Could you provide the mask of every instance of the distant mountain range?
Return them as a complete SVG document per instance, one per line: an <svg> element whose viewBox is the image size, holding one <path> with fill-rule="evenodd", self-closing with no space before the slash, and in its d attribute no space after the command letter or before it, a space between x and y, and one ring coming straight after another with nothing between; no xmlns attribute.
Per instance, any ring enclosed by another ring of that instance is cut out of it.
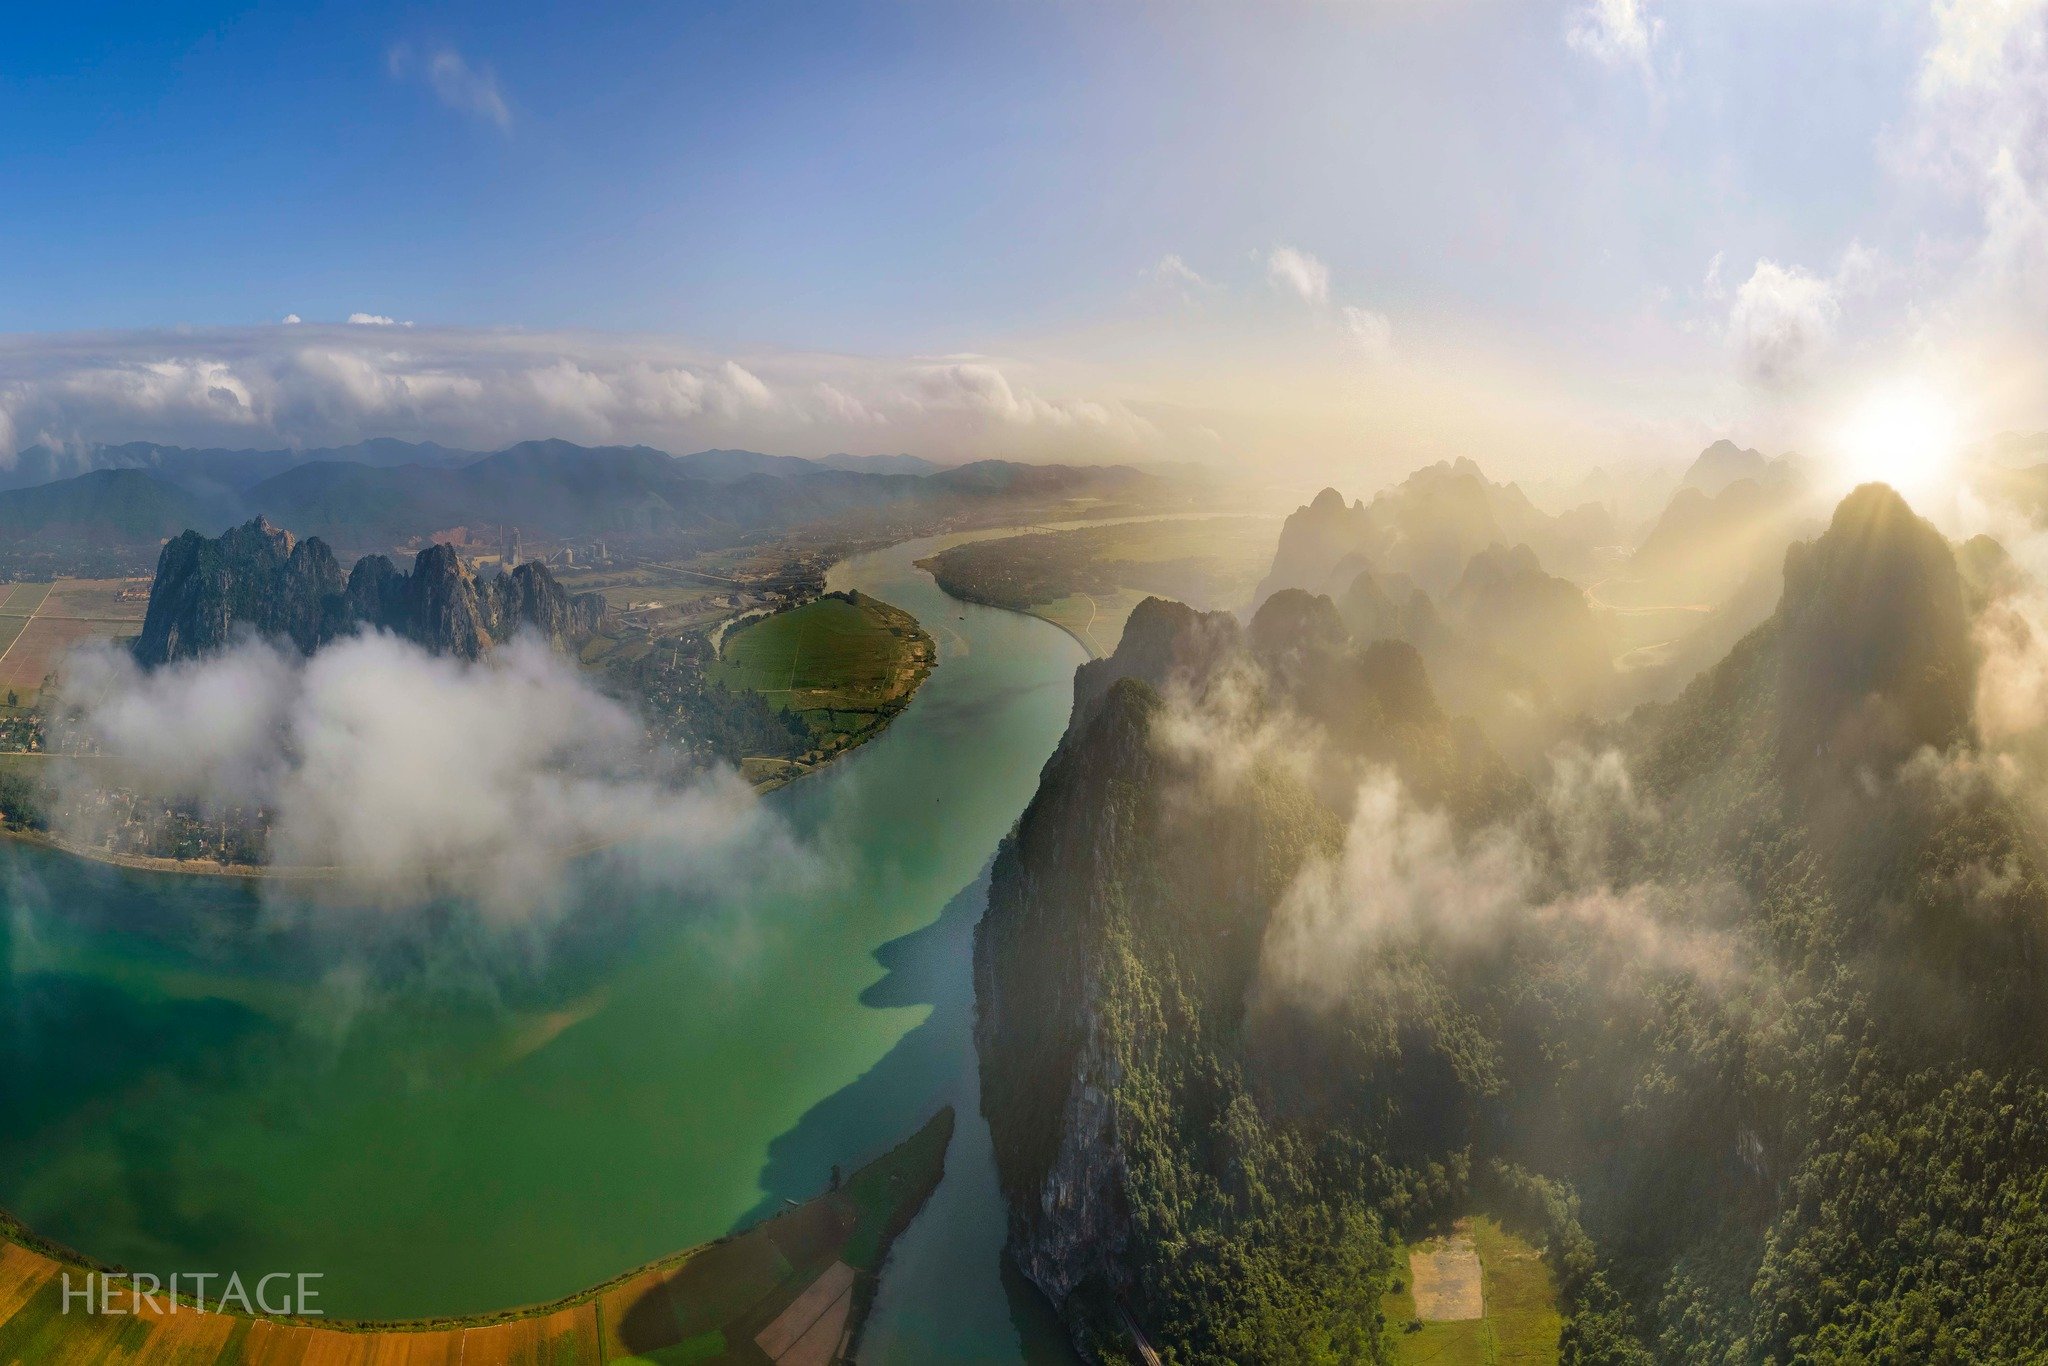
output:
<svg viewBox="0 0 2048 1366"><path fill-rule="evenodd" d="M89 445L76 450L60 450L38 443L19 452L12 466L0 470L0 490L26 488L103 470L144 470L202 497L244 491L272 475L303 464L341 462L380 467L407 465L453 467L479 458L480 452L381 438L341 447L273 450L175 447L146 442Z"/></svg>
<svg viewBox="0 0 2048 1366"><path fill-rule="evenodd" d="M1341 594L1362 569L1402 575L1436 596L1455 587L1473 556L1493 545L1527 544L1548 571L1569 574L1583 569L1595 551L1617 539L1611 517L1600 504L1588 502L1553 518L1541 510L1514 483L1493 484L1473 461L1463 458L1420 468L1401 483L1379 492L1370 503L1348 503L1335 489L1326 489L1285 521L1272 571L1254 594L1254 609L1279 590L1292 587L1320 594Z"/></svg>
<svg viewBox="0 0 2048 1366"><path fill-rule="evenodd" d="M1705 448L1688 469L1681 482L1681 489L1696 489L1711 498L1717 496L1730 485L1740 481L1752 481L1759 484L1796 483L1805 476L1804 462L1797 456L1789 454L1775 458L1765 457L1756 449L1742 448L1724 437Z"/></svg>
<svg viewBox="0 0 2048 1366"><path fill-rule="evenodd" d="M215 532L259 514L349 547L398 545L462 525L511 525L545 537L622 536L700 531L728 536L904 503L967 503L993 497L1138 496L1163 490L1160 477L1129 466L1028 465L992 459L947 468L912 455L832 456L814 460L735 450L709 450L679 457L645 446L586 447L558 439L524 442L488 454L389 440L309 451L200 450L143 443L92 447L76 455L31 446L0 481L0 534L31 540L153 544L191 528Z"/></svg>
<svg viewBox="0 0 2048 1366"><path fill-rule="evenodd" d="M101 470L146 470L200 495L247 491L267 479L303 465L337 463L383 468L411 465L452 469L485 458L489 452L379 438L345 446L295 449L186 448L146 442L89 445L73 451L37 444L20 451L12 467L0 468L0 490L31 487ZM861 456L839 453L813 459L740 450L712 449L673 458L688 476L715 483L732 482L753 474L790 476L821 469L876 474L932 474L948 466L908 454Z"/></svg>
<svg viewBox="0 0 2048 1366"><path fill-rule="evenodd" d="M911 454L862 456L834 454L815 459L770 455L744 450L711 449L675 458L678 464L692 477L716 483L734 482L756 474L794 476L821 469L855 473L928 475L948 467Z"/></svg>

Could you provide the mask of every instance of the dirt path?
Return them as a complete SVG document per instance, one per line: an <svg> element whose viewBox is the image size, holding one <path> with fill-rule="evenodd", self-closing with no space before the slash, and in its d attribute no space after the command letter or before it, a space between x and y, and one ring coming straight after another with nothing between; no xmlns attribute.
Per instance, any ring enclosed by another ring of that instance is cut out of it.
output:
<svg viewBox="0 0 2048 1366"><path fill-rule="evenodd" d="M1416 1247L1410 1252L1410 1272L1417 1317L1424 1322L1474 1320L1485 1317L1481 1266L1471 1234L1461 1231Z"/></svg>

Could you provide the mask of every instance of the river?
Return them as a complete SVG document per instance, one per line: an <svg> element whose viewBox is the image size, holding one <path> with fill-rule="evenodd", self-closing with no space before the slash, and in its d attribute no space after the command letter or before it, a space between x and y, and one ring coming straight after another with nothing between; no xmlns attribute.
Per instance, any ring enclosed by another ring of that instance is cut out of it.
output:
<svg viewBox="0 0 2048 1366"><path fill-rule="evenodd" d="M890 1259L863 1356L878 1363L1059 1361L1066 1355L1042 1305L1002 1269L1003 1215L976 1093L969 956L991 854L1027 802L1064 725L1079 646L1042 620L948 600L913 562L957 535L862 554L833 568L829 588L858 588L914 612L938 643L939 665L888 731L843 760L764 799L815 865L793 893L743 888L692 900L592 873L563 921L482 928L444 908L407 917L281 910L245 883L122 872L12 841L0 846L0 1201L34 1228L93 1256L145 1271L321 1272L326 1313L356 1318L460 1314L550 1298L756 1219L904 1136L942 1102L960 1113L946 1180Z"/></svg>

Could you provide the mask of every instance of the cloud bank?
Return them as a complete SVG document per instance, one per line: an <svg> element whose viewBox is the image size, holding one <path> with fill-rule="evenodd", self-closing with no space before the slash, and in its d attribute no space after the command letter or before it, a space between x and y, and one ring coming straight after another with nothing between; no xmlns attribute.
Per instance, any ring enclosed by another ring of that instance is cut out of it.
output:
<svg viewBox="0 0 2048 1366"><path fill-rule="evenodd" d="M89 773L79 765L60 777L60 794L77 795L108 773L131 790L220 809L260 807L270 813L272 864L334 869L333 885L347 897L392 909L459 897L502 919L561 907L573 856L610 845L639 872L681 889L708 890L801 864L783 829L730 771L685 775L649 753L643 725L624 705L600 693L543 644L518 639L477 665L431 655L393 636L366 634L333 644L306 660L254 639L224 653L142 674L125 652L103 645L75 651L66 666L54 729L60 740L88 742L103 758Z"/></svg>
<svg viewBox="0 0 2048 1366"><path fill-rule="evenodd" d="M317 446L388 435L483 450L538 436L558 436L589 444L642 442L674 450L746 443L800 452L903 450L951 460L995 456L1076 460L1125 459L1179 453L1185 435L1114 399L1057 393L1026 364L980 356L884 359L798 354L720 357L666 338L414 327L383 315L357 314L344 324L301 322L263 327L0 338L0 462L35 441L55 446L136 440L228 447Z"/></svg>
<svg viewBox="0 0 2048 1366"><path fill-rule="evenodd" d="M1711 986L1723 985L1742 968L1737 940L1723 929L1736 902L1732 891L1694 887L1680 892L1654 883L1614 884L1616 850L1656 823L1657 811L1636 792L1620 756L1566 750L1552 756L1552 777L1538 804L1518 820L1459 836L1444 813L1419 805L1390 770L1374 769L1360 783L1342 850L1334 857L1312 861L1302 870L1277 908L1262 949L1260 990L1327 1006L1342 1000L1387 952L1414 949L1449 962L1538 937L1595 957L1615 969L1673 974Z"/></svg>

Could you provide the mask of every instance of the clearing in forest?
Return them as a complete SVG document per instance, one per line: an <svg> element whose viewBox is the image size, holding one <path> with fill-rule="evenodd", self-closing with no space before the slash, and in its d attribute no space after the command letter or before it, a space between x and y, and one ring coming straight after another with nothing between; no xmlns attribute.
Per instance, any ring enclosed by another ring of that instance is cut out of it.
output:
<svg viewBox="0 0 2048 1366"><path fill-rule="evenodd" d="M1482 1215L1458 1221L1448 1236L1417 1243L1395 1258L1401 1287L1382 1302L1393 1359L1405 1366L1553 1366L1558 1361L1560 1327L1555 1281L1540 1249Z"/></svg>

